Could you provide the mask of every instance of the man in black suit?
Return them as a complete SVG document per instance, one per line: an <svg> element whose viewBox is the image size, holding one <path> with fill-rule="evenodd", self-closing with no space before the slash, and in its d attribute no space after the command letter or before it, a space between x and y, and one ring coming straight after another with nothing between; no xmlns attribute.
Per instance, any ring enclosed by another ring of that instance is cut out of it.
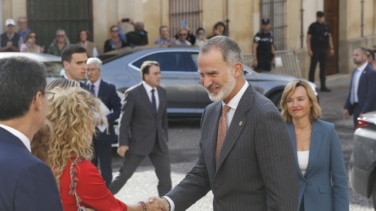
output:
<svg viewBox="0 0 376 211"><path fill-rule="evenodd" d="M123 164L118 176L114 180L109 188L113 194L117 193L131 176L145 157L148 156L155 168L155 171L159 181L158 186L158 192L160 196L166 194L171 188L171 173L169 156L167 142L168 138L167 123L167 114L166 91L160 87L160 70L159 63L152 61L145 61L141 67L141 71L143 82L128 89L125 93L125 98L120 119L119 138L119 143L118 154L122 157L124 157Z"/></svg>
<svg viewBox="0 0 376 211"><path fill-rule="evenodd" d="M0 168L0 210L5 211L48 210L54 210L58 211L63 210L56 182L51 170L46 164L31 154L31 141L44 122L48 111L48 99L53 94L46 91L46 71L44 66L38 62L21 57L14 57L12 58L0 59Z"/></svg>
<svg viewBox="0 0 376 211"><path fill-rule="evenodd" d="M363 114L370 111L376 111L376 96L375 92L376 88L376 71L370 67L367 61L367 49L363 48L356 48L353 52L353 60L357 67L353 70L350 86L349 93L346 101L344 106L343 115L345 119L348 119L350 115L353 115L353 120L355 128L357 123L357 118Z"/></svg>
<svg viewBox="0 0 376 211"><path fill-rule="evenodd" d="M62 56L62 62L65 72L64 77L68 79L74 80L78 82L80 82L85 79L86 75L86 68L87 54L86 49L78 45L72 45L63 51ZM81 87L85 87L83 83L81 83Z"/></svg>
<svg viewBox="0 0 376 211"><path fill-rule="evenodd" d="M106 114L108 125L108 129L102 128L96 128L96 134L93 138L93 142L94 150L95 154L93 160L93 164L97 166L99 161L101 173L103 178L106 182L108 188L111 183L112 179L112 151L111 144L117 141L117 137L114 130L114 126L115 120L119 117L120 113L121 105L120 99L117 93L114 85L102 80L100 77L101 74L102 64L101 60L97 58L89 58L87 61L87 73L88 81L86 86L91 93L102 101L102 106L106 112Z"/></svg>

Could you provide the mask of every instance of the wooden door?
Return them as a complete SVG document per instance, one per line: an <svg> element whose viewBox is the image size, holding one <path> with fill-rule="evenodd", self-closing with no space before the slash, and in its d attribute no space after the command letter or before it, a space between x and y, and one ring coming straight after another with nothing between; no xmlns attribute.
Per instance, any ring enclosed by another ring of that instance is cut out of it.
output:
<svg viewBox="0 0 376 211"><path fill-rule="evenodd" d="M339 0L324 0L324 9L325 19L329 26L331 33L333 41L334 48L335 54L332 56L328 56L328 61L327 65L326 70L327 75L338 73L338 65L339 35Z"/></svg>

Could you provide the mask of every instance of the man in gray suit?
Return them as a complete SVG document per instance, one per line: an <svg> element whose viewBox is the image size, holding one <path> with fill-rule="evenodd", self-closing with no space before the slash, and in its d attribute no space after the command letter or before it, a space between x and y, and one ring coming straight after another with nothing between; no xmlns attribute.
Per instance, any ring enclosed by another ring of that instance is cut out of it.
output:
<svg viewBox="0 0 376 211"><path fill-rule="evenodd" d="M210 39L201 49L198 58L198 71L200 75L200 81L207 91L211 100L216 101L208 106L204 111L201 122L202 133L200 143L199 157L194 167L176 187L160 199L154 197L154 200L158 200L162 209L180 211L185 210L211 190L214 196L213 201L213 207L214 211L241 210L264 211L268 210L281 211L297 211L298 195L298 182L294 164L293 151L286 126L282 119L280 114L272 102L257 92L246 80L244 76L241 50L235 41L225 36L217 36Z"/></svg>
<svg viewBox="0 0 376 211"><path fill-rule="evenodd" d="M125 93L125 98L120 119L119 136L119 141L118 154L124 158L123 163L118 175L111 184L109 188L112 193L116 194L131 176L145 157L148 156L155 168L155 171L159 181L158 186L158 192L160 196L164 195L171 190L171 173L169 156L167 143L168 139L167 124L167 114L166 91L160 87L160 68L158 62L152 61L145 61L141 67L141 71L143 82L128 89Z"/></svg>

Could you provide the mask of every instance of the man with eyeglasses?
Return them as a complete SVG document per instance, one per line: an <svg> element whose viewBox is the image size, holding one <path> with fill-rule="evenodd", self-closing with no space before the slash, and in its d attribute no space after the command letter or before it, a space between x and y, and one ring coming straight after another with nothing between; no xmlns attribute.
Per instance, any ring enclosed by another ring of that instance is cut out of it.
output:
<svg viewBox="0 0 376 211"><path fill-rule="evenodd" d="M49 166L31 154L31 142L34 136L44 123L48 110L48 100L50 97L46 91L46 71L44 65L35 61L22 57L11 57L13 58L0 59L0 160L0 194L0 210L24 211L25 210L52 210L61 211L63 210L55 178Z"/></svg>
<svg viewBox="0 0 376 211"><path fill-rule="evenodd" d="M20 36L19 34L15 32L15 21L12 19L7 19L5 22L6 28L6 32L2 33L0 37L0 51L3 52L19 52L19 46Z"/></svg>
<svg viewBox="0 0 376 211"><path fill-rule="evenodd" d="M63 51L70 46L70 44L69 40L66 36L65 30L61 29L58 29L56 32L56 37L50 45L47 51L47 53L58 56L61 56Z"/></svg>

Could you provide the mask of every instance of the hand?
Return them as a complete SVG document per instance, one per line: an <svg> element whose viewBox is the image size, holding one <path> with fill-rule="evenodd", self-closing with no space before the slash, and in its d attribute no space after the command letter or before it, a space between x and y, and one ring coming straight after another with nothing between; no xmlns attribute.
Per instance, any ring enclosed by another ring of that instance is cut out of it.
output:
<svg viewBox="0 0 376 211"><path fill-rule="evenodd" d="M343 117L344 119L348 119L349 118L349 114L348 109L344 109L343 112Z"/></svg>
<svg viewBox="0 0 376 211"><path fill-rule="evenodd" d="M8 41L6 45L7 48L9 48L13 46L13 43L10 41Z"/></svg>
<svg viewBox="0 0 376 211"><path fill-rule="evenodd" d="M334 54L334 49L332 47L329 52L330 56L333 56Z"/></svg>
<svg viewBox="0 0 376 211"><path fill-rule="evenodd" d="M164 211L170 211L170 205L168 201L164 198L154 197L150 197L148 201L148 204L151 203L157 202L159 206L159 210Z"/></svg>
<svg viewBox="0 0 376 211"><path fill-rule="evenodd" d="M312 57L313 53L312 50L308 50L308 55Z"/></svg>
<svg viewBox="0 0 376 211"><path fill-rule="evenodd" d="M119 156L124 157L126 153L129 149L129 147L125 145L123 146L119 146L117 152Z"/></svg>
<svg viewBox="0 0 376 211"><path fill-rule="evenodd" d="M43 53L45 51L44 46L41 46L40 49L40 53Z"/></svg>
<svg viewBox="0 0 376 211"><path fill-rule="evenodd" d="M154 200L154 198L149 198L149 200L147 202L147 211L162 211L160 210L164 211L163 210L160 206L159 204L159 200Z"/></svg>

